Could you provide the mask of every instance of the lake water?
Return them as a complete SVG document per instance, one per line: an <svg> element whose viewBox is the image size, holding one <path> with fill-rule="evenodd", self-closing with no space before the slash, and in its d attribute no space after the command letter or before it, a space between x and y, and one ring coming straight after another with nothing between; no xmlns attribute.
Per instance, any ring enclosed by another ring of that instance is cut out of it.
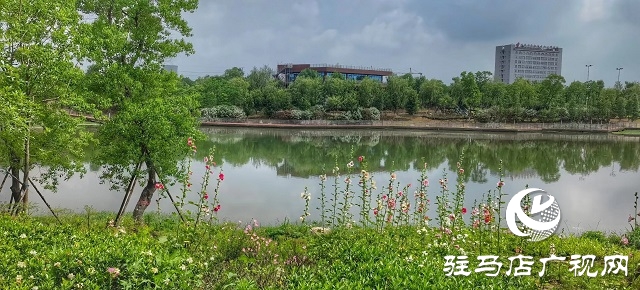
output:
<svg viewBox="0 0 640 290"><path fill-rule="evenodd" d="M446 173L451 181L450 188L454 188L456 163L464 149L464 167L467 178L465 204L468 209L486 193L497 186L501 159L505 183L504 192L510 196L528 186L542 188L557 198L562 212L561 227L567 232L580 232L586 230L601 230L609 232L620 232L628 228L627 217L633 212L634 192L640 191L640 138L598 134L583 135L523 133L457 133L418 131L254 129L246 128L202 128L208 139L198 142L198 153L193 164L194 189L200 189L200 178L204 171L203 158L211 147L215 146L217 163L224 170L225 178L221 185L219 197L221 204L220 218L232 221L248 221L254 218L265 224L276 224L286 219L297 221L304 209L304 200L299 196L306 186L312 194L310 209L318 208L319 175L326 173L330 175L337 159L342 171L353 156L365 155L370 170L379 185L387 183L390 171L395 170L399 182L404 185L411 183L417 186L423 157L429 168L428 175L431 185L429 193L432 202L439 191L438 180ZM57 193L42 191L53 208L64 208L83 213L85 205L101 211L117 211L124 193L111 191L108 184L99 184L99 170L87 163L88 172L82 179L75 177L61 184ZM30 200L40 206L39 213L47 213L39 197L32 191ZM160 211L170 212L174 209L166 198L160 201ZM8 202L10 196L6 183L0 196L0 202ZM138 186L127 210L132 210L141 190ZM310 218L319 218L318 212L312 209ZM154 202L147 211L158 210ZM170 191L174 196L181 193L175 188ZM327 184L327 192L331 194L331 184Z"/></svg>

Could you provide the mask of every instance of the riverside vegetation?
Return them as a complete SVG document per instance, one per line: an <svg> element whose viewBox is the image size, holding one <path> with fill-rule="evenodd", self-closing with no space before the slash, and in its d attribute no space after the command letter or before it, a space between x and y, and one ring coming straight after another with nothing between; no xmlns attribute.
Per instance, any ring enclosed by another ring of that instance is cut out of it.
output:
<svg viewBox="0 0 640 290"><path fill-rule="evenodd" d="M560 233L540 242L529 242L524 238L514 236L500 227L504 206L503 189L508 186L501 177L496 182L496 187L469 209L462 206L465 196L464 154L457 163L456 176L430 182L425 163L420 178L411 184L398 184L396 172L391 172L385 184L376 185L365 155L337 164L320 178L321 192L301 191L301 220L263 228L256 219L235 223L218 221L217 214L225 208L219 204L220 185L227 178L217 164L212 150L205 158L205 172L197 190L189 159L184 161L185 179L180 181L182 192L175 202L179 211L175 214L147 213L140 224L128 217L119 225L113 224L113 214L93 212L86 207L86 214L62 214L59 223L51 217L9 216L0 217L0 234L5 242L0 247L0 262L4 270L0 277L4 289L310 289L366 289L439 289L477 287L503 289L629 289L639 287L640 232L634 221L637 211L637 192L635 213L630 215L631 231L621 237L594 231L577 236ZM532 266L532 275L515 277L505 273L510 267L508 258L520 254L538 259L551 256L595 255L598 259L591 270L603 271L602 257L609 255L629 255L628 272L594 277L575 276L568 262L549 262L542 277L537 274L542 270L539 262ZM478 265L475 256L497 254L504 265L496 277L472 272ZM444 262L447 255L470 257L470 276L446 276ZM310 216L310 200L317 200L319 216ZM163 198L167 198L165 184L156 184ZM435 207L436 216L430 217L425 214L430 207ZM184 202L189 195L197 195L196 202ZM186 146L192 150L195 146L191 138ZM215 186L209 186L211 178L215 178Z"/></svg>
<svg viewBox="0 0 640 290"><path fill-rule="evenodd" d="M321 95L316 80L308 81L314 89L298 98L294 93L306 90L304 86L295 84L286 89L275 80L257 81L256 99L233 104L230 97L243 96L244 79L229 78L240 86L226 86L228 92L209 91L222 102L184 84L177 75L161 69L166 59L195 52L187 39L192 31L182 15L196 11L198 0L121 1L7 0L0 7L0 104L0 165L12 198L0 220L0 245L1 287L9 289L113 289L310 288L441 288L492 285L497 288L525 289L546 285L569 288L636 288L637 236L635 229L626 237L608 237L595 233L580 237L554 237L532 245L498 230L501 204L493 204L502 187L477 206L483 217L477 225L459 206L465 191L460 180L451 193L443 180L441 195L426 194L417 201L437 200L438 215L431 224L452 222L447 231L425 225L426 220L409 212L420 207L408 194L418 185L395 185L392 175L389 188L384 190L386 203L365 203L375 192L343 180L362 178L364 186L371 186L365 173L354 170L367 159L345 162L355 166L330 173L335 183L333 194L316 193L322 200L322 216L313 220L333 229L329 234L313 235L306 224L286 224L279 227L261 228L255 220L248 224L225 224L217 222L215 214L224 209L217 199L218 190L208 191L211 175L219 186L226 178L209 155L200 191L191 192L189 154L197 150L189 136L199 139L200 109L224 104L273 113L286 109L322 105L322 110L345 109L353 113L355 92L344 89L353 85L337 76L323 83ZM564 106L571 115L598 121L614 113L619 117L636 118L639 86L633 83L610 90L601 89L601 82L563 86L557 77L545 83L554 92L535 99L534 85L522 80L508 87L488 81L481 89L476 75L466 73L447 91L438 80L422 96L446 110L474 111L499 101L502 108L537 108L542 116ZM517 277L472 275L464 278L443 276L443 255L461 253L510 255L516 251L537 257L546 256L553 249L564 256L578 252L599 255L618 253L631 255L629 276L615 275L594 278L574 277L561 264L550 266L546 276ZM55 191L59 182L86 171L83 162L88 144L98 149L91 162L104 170L101 179L130 197L138 181L143 185L132 216L124 217L93 213L88 207L86 215L59 215L53 218L28 216L29 195L37 190L36 184ZM366 80L358 85L360 99L378 100L380 109L415 111L423 103L407 77L390 78L385 90L375 89L369 93ZM173 199L178 215L166 217L146 212L157 194ZM69 111L95 116L102 124L93 135L80 125L81 120L70 115ZM180 184L183 196L170 195L166 185ZM492 87L505 93L500 96L480 93ZM185 203L184 195L197 194L199 202ZM358 202L360 189L364 197L354 208L350 201ZM86 72L76 63L90 65ZM375 109L366 111L375 118ZM313 219L305 214L305 223ZM364 103L364 108L378 105ZM41 174L31 174L36 167Z"/></svg>

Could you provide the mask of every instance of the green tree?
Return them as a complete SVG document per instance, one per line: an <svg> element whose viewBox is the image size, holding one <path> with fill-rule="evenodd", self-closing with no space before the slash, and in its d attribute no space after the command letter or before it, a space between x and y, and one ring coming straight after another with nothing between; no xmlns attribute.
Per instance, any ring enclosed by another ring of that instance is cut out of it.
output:
<svg viewBox="0 0 640 290"><path fill-rule="evenodd" d="M376 99L380 98L381 90L380 83L367 77L361 81L356 85L358 104L361 107L366 108L374 106Z"/></svg>
<svg viewBox="0 0 640 290"><path fill-rule="evenodd" d="M636 120L639 116L640 104L640 85L629 85L627 89L625 89L626 105L626 113L628 117L632 120Z"/></svg>
<svg viewBox="0 0 640 290"><path fill-rule="evenodd" d="M473 73L465 71L461 73L460 77L455 77L450 87L450 92L451 96L455 102L458 107L464 109L473 109L479 106L482 97L481 92L478 85L476 81L476 77Z"/></svg>
<svg viewBox="0 0 640 290"><path fill-rule="evenodd" d="M545 109L556 108L564 105L564 88L565 80L563 76L553 74L545 78L541 83L537 84L539 97L538 102L535 109Z"/></svg>
<svg viewBox="0 0 640 290"><path fill-rule="evenodd" d="M447 92L447 87L445 83L440 80L435 79L431 79L423 82L420 87L419 92L419 97L421 104L423 108L433 107L437 106L440 99L444 97Z"/></svg>
<svg viewBox="0 0 640 290"><path fill-rule="evenodd" d="M193 46L184 39L191 36L191 29L183 18L183 13L195 11L199 3L195 0L161 0L157 1L137 0L109 1L95 0L80 0L78 4L82 13L94 19L83 24L80 44L87 49L84 58L98 67L102 78L93 92L108 102L108 107L117 108L116 115L99 128L98 133L101 149L96 162L107 169L101 178L110 180L118 188L123 188L131 176L138 177L131 165L143 164L146 177L143 189L133 213L134 219L140 221L156 190L157 176L167 183L181 176L177 164L190 150L185 144L188 137L199 136L197 116L197 100L195 96L182 94L178 87L179 79L175 74L166 73L161 66L165 59L174 57L181 53L193 54Z"/></svg>
<svg viewBox="0 0 640 290"><path fill-rule="evenodd" d="M411 83L407 77L402 77L392 76L388 78L387 83L386 89L388 96L388 102L385 106L385 108L390 109L396 111L405 107L408 97L411 91L415 92L412 87Z"/></svg>
<svg viewBox="0 0 640 290"><path fill-rule="evenodd" d="M275 71L271 68L266 65L261 68L254 67L246 78L249 83L249 90L261 89L267 86L268 83L272 80L274 75L275 75Z"/></svg>
<svg viewBox="0 0 640 290"><path fill-rule="evenodd" d="M225 71L223 75L223 78L228 80L236 78L243 78L244 76L244 72L242 68L234 67L233 68L227 69Z"/></svg>
<svg viewBox="0 0 640 290"><path fill-rule="evenodd" d="M612 114L616 117L620 119L626 118L626 100L624 95L622 91L616 89L616 93L614 101L612 107Z"/></svg>
<svg viewBox="0 0 640 290"><path fill-rule="evenodd" d="M324 104L324 98L322 92L322 80L319 78L298 77L289 87L290 95L291 93L292 105L295 107L302 110L306 110L315 105L320 104Z"/></svg>
<svg viewBox="0 0 640 290"><path fill-rule="evenodd" d="M489 81L482 86L482 100L479 107L487 108L499 105L501 101L505 99L507 91L507 86L504 82L499 82Z"/></svg>
<svg viewBox="0 0 640 290"><path fill-rule="evenodd" d="M82 81L84 74L80 68L74 65L74 59L79 51L73 40L77 36L80 17L73 2L57 0L38 0L30 1L6 0L0 6L0 47L0 118L0 166L5 168L10 180L11 201L15 202L15 212L24 211L29 200L30 179L38 181L50 189L55 190L60 178L68 179L75 173L84 171L82 160L89 136L78 125L82 120L70 116L67 110L79 112L89 111L80 91ZM41 168L40 178L31 177L30 172L36 166Z"/></svg>

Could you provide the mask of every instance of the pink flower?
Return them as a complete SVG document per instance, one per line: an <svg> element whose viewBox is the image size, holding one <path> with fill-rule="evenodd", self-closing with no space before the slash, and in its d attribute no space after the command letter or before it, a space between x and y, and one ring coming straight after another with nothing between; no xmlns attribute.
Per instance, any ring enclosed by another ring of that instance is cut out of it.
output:
<svg viewBox="0 0 640 290"><path fill-rule="evenodd" d="M502 187L503 187L505 183L503 181L499 181L497 184L497 187L501 188Z"/></svg>
<svg viewBox="0 0 640 290"><path fill-rule="evenodd" d="M205 156L203 161L205 162L203 163L207 163L209 161L208 157Z"/></svg>
<svg viewBox="0 0 640 290"><path fill-rule="evenodd" d="M402 196L403 194L402 190L401 192L400 190L397 194L398 196Z"/></svg>
<svg viewBox="0 0 640 290"><path fill-rule="evenodd" d="M427 187L429 185L429 181L426 179L425 178L422 182L423 186Z"/></svg>
<svg viewBox="0 0 640 290"><path fill-rule="evenodd" d="M396 174L394 173L391 174L391 179L394 180L396 179Z"/></svg>
<svg viewBox="0 0 640 290"><path fill-rule="evenodd" d="M444 231L444 233L448 235L452 234L452 232L449 228L445 228Z"/></svg>
<svg viewBox="0 0 640 290"><path fill-rule="evenodd" d="M359 156L358 159L359 162L363 162L364 158L364 156Z"/></svg>
<svg viewBox="0 0 640 290"><path fill-rule="evenodd" d="M204 167L208 170L210 170L210 166L208 165L207 165Z"/></svg>
<svg viewBox="0 0 640 290"><path fill-rule="evenodd" d="M628 245L629 243L629 241L627 237L625 236L623 236L621 240L621 243L624 245Z"/></svg>
<svg viewBox="0 0 640 290"><path fill-rule="evenodd" d="M373 208L373 213L374 215L378 215L378 210L376 207L374 210Z"/></svg>
<svg viewBox="0 0 640 290"><path fill-rule="evenodd" d="M453 221L454 221L455 217L454 214L450 214L449 217L450 220Z"/></svg>
<svg viewBox="0 0 640 290"><path fill-rule="evenodd" d="M462 214L466 214L467 213L467 209L463 207L461 211L462 211Z"/></svg>
<svg viewBox="0 0 640 290"><path fill-rule="evenodd" d="M112 276L110 277L115 278L120 274L120 270L117 268L111 267L107 269L107 272Z"/></svg>
<svg viewBox="0 0 640 290"><path fill-rule="evenodd" d="M162 183L156 182L155 184L155 188L158 189L164 189L164 185Z"/></svg>
<svg viewBox="0 0 640 290"><path fill-rule="evenodd" d="M478 228L480 223L480 220L474 220L473 225L472 223L473 228Z"/></svg>
<svg viewBox="0 0 640 290"><path fill-rule="evenodd" d="M383 195L382 198L382 200L386 200L387 199L387 195Z"/></svg>
<svg viewBox="0 0 640 290"><path fill-rule="evenodd" d="M214 207L213 211L214 209L214 212L218 212L220 209L220 204L219 204L215 207Z"/></svg>
<svg viewBox="0 0 640 290"><path fill-rule="evenodd" d="M209 197L207 193L205 193L203 197L205 200L209 198L207 197Z"/></svg>
<svg viewBox="0 0 640 290"><path fill-rule="evenodd" d="M460 168L459 171L460 174L464 174L464 169L462 168Z"/></svg>
<svg viewBox="0 0 640 290"><path fill-rule="evenodd" d="M222 182L224 179L224 174L221 172L219 175L219 178Z"/></svg>
<svg viewBox="0 0 640 290"><path fill-rule="evenodd" d="M479 214L479 210L477 208L473 208L472 213L471 211L471 215L472 215L474 216Z"/></svg>

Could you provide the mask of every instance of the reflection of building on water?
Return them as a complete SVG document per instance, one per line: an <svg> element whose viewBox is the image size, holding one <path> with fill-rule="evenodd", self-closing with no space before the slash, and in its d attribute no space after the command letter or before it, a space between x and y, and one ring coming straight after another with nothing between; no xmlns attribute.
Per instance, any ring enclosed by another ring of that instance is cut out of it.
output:
<svg viewBox="0 0 640 290"><path fill-rule="evenodd" d="M506 180L507 179L511 180L520 179L525 179L538 178L539 174L534 169L530 168L528 168L521 172L506 172L504 175Z"/></svg>

